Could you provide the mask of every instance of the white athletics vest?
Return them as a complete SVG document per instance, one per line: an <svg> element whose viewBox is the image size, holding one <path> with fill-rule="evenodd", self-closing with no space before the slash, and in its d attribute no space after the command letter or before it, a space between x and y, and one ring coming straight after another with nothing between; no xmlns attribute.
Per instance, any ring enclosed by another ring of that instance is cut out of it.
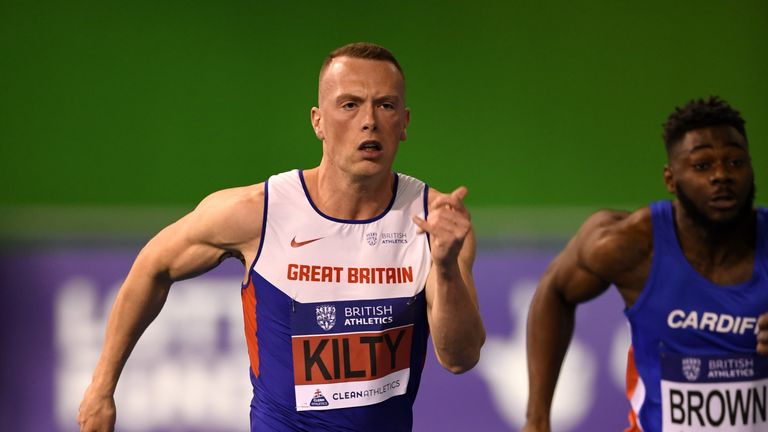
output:
<svg viewBox="0 0 768 432"><path fill-rule="evenodd" d="M268 283L291 300L290 323L282 323L290 332L293 363L292 370L296 410L323 410L371 405L407 393L412 368L423 366L422 348L413 348L414 323L425 323L425 307L413 307L414 299L422 296L431 262L427 235L417 233L417 227L412 221L413 215L425 218L427 196L424 183L409 176L395 173L394 198L383 213L369 220L341 220L322 214L308 196L301 171L295 170L270 177L265 197L266 219L260 251L253 270ZM260 331L271 325L267 319L262 321ZM259 351L270 349L260 346Z"/></svg>

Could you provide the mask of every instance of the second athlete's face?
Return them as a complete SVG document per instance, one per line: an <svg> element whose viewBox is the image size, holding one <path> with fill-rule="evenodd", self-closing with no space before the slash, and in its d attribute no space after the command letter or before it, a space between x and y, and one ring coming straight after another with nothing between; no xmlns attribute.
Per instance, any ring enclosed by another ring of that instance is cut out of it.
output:
<svg viewBox="0 0 768 432"><path fill-rule="evenodd" d="M367 176L390 171L400 142L406 138L406 129L409 119L409 112L405 105L405 93L403 77L394 65L385 61L340 57L333 60L320 78L318 107L312 109L312 123L317 137L323 141L323 160L338 169L353 176Z"/></svg>
<svg viewBox="0 0 768 432"><path fill-rule="evenodd" d="M688 213L696 212L688 216L713 224L727 224L736 220L742 215L751 210L754 191L754 176L746 139L732 126L713 126L689 131L671 152L669 165L665 170L665 179L668 189L676 194Z"/></svg>

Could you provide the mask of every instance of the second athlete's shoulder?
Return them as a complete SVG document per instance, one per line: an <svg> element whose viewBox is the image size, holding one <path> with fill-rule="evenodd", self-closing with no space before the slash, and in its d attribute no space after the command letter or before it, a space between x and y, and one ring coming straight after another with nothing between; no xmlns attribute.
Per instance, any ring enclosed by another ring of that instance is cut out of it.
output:
<svg viewBox="0 0 768 432"><path fill-rule="evenodd" d="M577 235L579 260L587 267L609 280L615 280L616 276L632 270L652 255L653 239L650 208L644 207L634 212L610 210L602 210L595 213L587 219Z"/></svg>

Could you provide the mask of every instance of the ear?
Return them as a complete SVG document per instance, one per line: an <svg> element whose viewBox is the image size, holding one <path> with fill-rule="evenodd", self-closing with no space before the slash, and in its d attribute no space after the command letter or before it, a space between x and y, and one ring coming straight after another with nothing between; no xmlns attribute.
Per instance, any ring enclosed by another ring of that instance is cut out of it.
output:
<svg viewBox="0 0 768 432"><path fill-rule="evenodd" d="M407 134L406 130L410 122L410 109L406 107L405 110L405 120L403 128L400 135L400 141L405 141L407 138Z"/></svg>
<svg viewBox="0 0 768 432"><path fill-rule="evenodd" d="M322 130L321 121L321 113L319 107L313 107L311 110L311 123L316 136L319 140L323 141L325 138L324 134Z"/></svg>
<svg viewBox="0 0 768 432"><path fill-rule="evenodd" d="M667 189L671 194L676 194L676 182L672 171L669 166L665 164L663 172L664 182Z"/></svg>

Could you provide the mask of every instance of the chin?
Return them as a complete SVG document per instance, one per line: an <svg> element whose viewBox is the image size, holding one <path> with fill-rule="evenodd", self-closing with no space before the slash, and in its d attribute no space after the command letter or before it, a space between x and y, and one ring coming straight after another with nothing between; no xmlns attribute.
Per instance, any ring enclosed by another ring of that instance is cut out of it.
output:
<svg viewBox="0 0 768 432"><path fill-rule="evenodd" d="M706 202L699 201L698 204L688 195L680 183L678 183L676 195L686 214L698 224L713 230L720 230L734 228L745 222L752 214L754 200L755 188L753 183L751 189L748 193L746 199L739 200L739 205L727 210L718 210L710 208Z"/></svg>
<svg viewBox="0 0 768 432"><path fill-rule="evenodd" d="M357 166L348 171L351 174L356 177L373 177L387 173L391 172L391 167L380 164L369 163L365 163Z"/></svg>

